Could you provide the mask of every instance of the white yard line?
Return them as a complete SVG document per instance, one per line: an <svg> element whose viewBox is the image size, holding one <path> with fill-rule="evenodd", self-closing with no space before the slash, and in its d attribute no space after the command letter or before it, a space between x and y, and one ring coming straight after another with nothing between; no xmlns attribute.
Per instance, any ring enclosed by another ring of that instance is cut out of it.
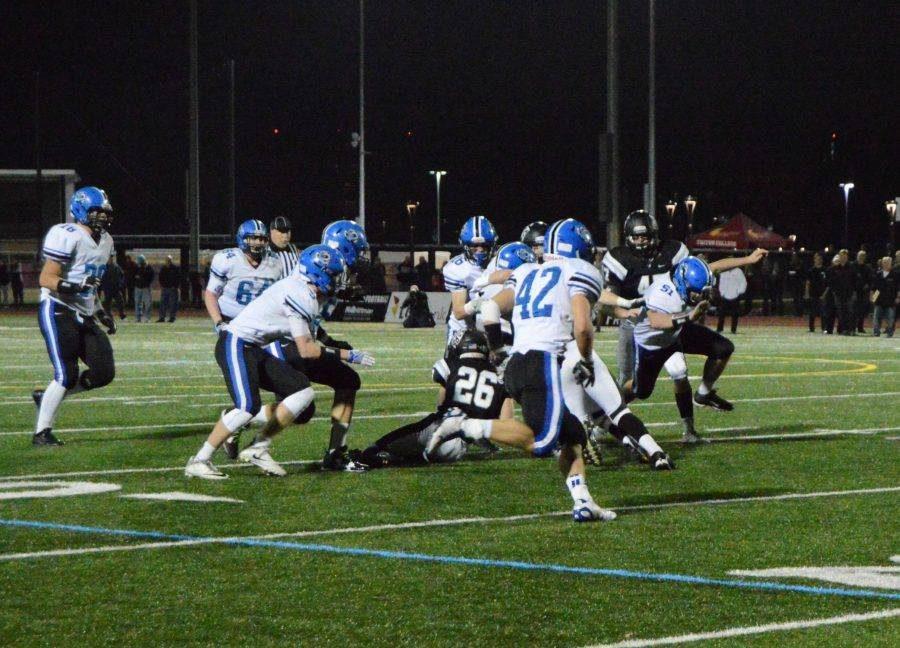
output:
<svg viewBox="0 0 900 648"><path fill-rule="evenodd" d="M144 430L174 428L211 428L215 421L186 423L150 424L127 426L102 426L75 428L63 428L55 429L55 432L62 434L79 433L85 433L103 431ZM412 418L427 416L431 411L422 411L391 414L369 414L355 415L354 420ZM0 432L0 437L29 435L33 434L33 429L24 431L6 431ZM313 417L312 421L324 421L331 419L326 416Z"/></svg>
<svg viewBox="0 0 900 648"><path fill-rule="evenodd" d="M775 623L753 626L736 627L715 631L649 639L635 639L606 644L595 644L586 648L638 648L679 644L710 640L719 640L734 637L795 630L809 629L823 626L870 621L900 616L900 608L892 608L887 610L865 613L856 613L824 618Z"/></svg>
<svg viewBox="0 0 900 648"><path fill-rule="evenodd" d="M73 549L65 549L20 553L0 554L0 561L5 561L122 551L131 551L141 549L157 549L193 545L226 543L236 540L265 540L289 538L301 538L410 529L457 526L471 524L505 523L571 515L571 510L495 517L471 517L447 519L438 519L410 522L289 532L244 536L211 537L181 541L167 541L130 545L110 545ZM900 486L878 488L802 493L792 493L779 495L713 499L615 507L618 512L744 503L874 494L900 491Z"/></svg>

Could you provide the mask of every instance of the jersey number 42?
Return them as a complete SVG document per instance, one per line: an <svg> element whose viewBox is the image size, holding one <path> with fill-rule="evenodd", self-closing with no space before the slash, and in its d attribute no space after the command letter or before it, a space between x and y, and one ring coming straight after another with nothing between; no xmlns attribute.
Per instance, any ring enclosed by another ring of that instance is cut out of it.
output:
<svg viewBox="0 0 900 648"><path fill-rule="evenodd" d="M520 309L520 315L521 319L548 317L552 314L553 305L543 303L549 293L557 284L561 277L561 269L557 266L552 266L541 269L534 269L525 277L518 289L515 300L515 306Z"/></svg>

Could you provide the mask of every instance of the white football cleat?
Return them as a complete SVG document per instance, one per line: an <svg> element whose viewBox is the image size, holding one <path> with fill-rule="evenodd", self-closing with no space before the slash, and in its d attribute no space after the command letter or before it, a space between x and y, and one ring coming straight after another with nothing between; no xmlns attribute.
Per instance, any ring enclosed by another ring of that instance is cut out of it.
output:
<svg viewBox="0 0 900 648"><path fill-rule="evenodd" d="M602 508L592 500L580 500L575 505L572 512L573 520L578 523L582 522L609 521L616 519L617 515L614 511Z"/></svg>
<svg viewBox="0 0 900 648"><path fill-rule="evenodd" d="M219 470L212 464L211 460L203 461L196 460L196 457L191 457L186 465L184 475L189 478L198 478L210 480L223 480L229 477Z"/></svg>
<svg viewBox="0 0 900 648"><path fill-rule="evenodd" d="M466 419L464 414L459 410L450 410L435 432L432 435L425 449L424 454L425 459L428 460L435 452L438 447L447 440L463 436L462 431L462 424Z"/></svg>
<svg viewBox="0 0 900 648"><path fill-rule="evenodd" d="M241 461L255 465L263 472L268 475L281 477L287 474L283 467L274 460L269 453L267 448L254 447L252 445L239 453L238 457Z"/></svg>

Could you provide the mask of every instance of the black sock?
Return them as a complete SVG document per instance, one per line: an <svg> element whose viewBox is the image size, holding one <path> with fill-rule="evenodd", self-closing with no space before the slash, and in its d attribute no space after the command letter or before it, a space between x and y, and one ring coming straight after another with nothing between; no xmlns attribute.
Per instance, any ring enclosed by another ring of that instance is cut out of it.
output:
<svg viewBox="0 0 900 648"><path fill-rule="evenodd" d="M685 392L675 392L675 399L681 419L693 418L693 405L692 394L689 390Z"/></svg>

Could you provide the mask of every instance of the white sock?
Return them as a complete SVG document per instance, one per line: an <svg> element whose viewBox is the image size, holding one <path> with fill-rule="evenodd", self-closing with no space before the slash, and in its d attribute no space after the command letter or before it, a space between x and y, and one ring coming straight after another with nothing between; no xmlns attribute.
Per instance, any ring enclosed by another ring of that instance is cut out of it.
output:
<svg viewBox="0 0 900 648"><path fill-rule="evenodd" d="M196 461L210 461L216 449L216 448L208 442L204 442L203 446L201 448L195 456Z"/></svg>
<svg viewBox="0 0 900 648"><path fill-rule="evenodd" d="M646 452L648 456L653 456L657 452L663 452L661 447L656 443L652 436L648 434L644 434L638 441L638 445Z"/></svg>
<svg viewBox="0 0 900 648"><path fill-rule="evenodd" d="M470 419L466 419L462 424L461 428L466 438L473 441L484 439L490 439L493 420Z"/></svg>
<svg viewBox="0 0 900 648"><path fill-rule="evenodd" d="M60 405L67 393L67 389L54 380L49 383L43 395L38 413L35 433L39 432L47 428L52 428Z"/></svg>
<svg viewBox="0 0 900 648"><path fill-rule="evenodd" d="M268 423L269 419L268 406L265 405L260 408L259 412L255 415L251 421L251 424L255 426L263 426Z"/></svg>
<svg viewBox="0 0 900 648"><path fill-rule="evenodd" d="M698 389L698 395L705 395L709 394L712 389L712 386L703 381L700 385Z"/></svg>
<svg viewBox="0 0 900 648"><path fill-rule="evenodd" d="M594 501L587 488L584 476L579 474L568 476L565 482L574 501L577 505L581 501Z"/></svg>

